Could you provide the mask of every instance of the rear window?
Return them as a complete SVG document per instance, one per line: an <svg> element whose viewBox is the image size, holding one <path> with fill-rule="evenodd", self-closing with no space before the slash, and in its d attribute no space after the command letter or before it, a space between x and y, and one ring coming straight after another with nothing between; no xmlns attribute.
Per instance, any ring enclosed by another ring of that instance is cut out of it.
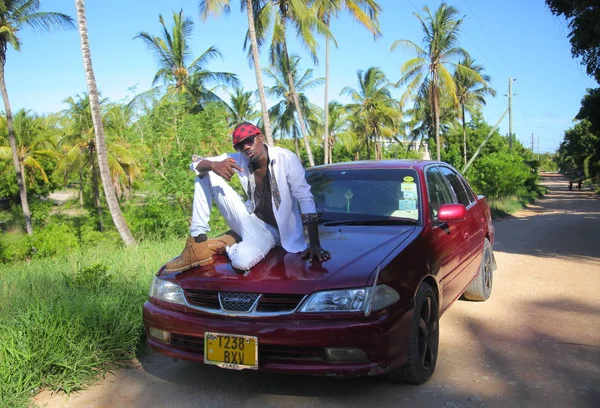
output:
<svg viewBox="0 0 600 408"><path fill-rule="evenodd" d="M317 209L321 213L323 218L338 220L357 218L355 215L377 217L387 217L408 218L419 221L420 195L417 172L412 169L358 169L354 170L307 170L307 180L311 187Z"/></svg>

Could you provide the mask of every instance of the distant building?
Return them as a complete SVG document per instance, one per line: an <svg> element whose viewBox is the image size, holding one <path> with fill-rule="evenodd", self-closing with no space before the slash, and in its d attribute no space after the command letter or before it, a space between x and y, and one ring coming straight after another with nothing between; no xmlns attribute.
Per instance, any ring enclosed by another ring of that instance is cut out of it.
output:
<svg viewBox="0 0 600 408"><path fill-rule="evenodd" d="M418 152L421 160L431 160L431 156L428 149L428 145L426 141L424 141L420 144L416 141L411 142L402 140L395 139L385 139L381 141L383 147L388 149L398 145L399 144L401 145L403 150L414 151Z"/></svg>

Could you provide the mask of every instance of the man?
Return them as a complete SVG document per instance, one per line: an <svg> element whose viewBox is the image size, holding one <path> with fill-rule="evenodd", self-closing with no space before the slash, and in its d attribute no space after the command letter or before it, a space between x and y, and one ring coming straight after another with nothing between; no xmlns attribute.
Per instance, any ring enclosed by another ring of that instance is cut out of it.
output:
<svg viewBox="0 0 600 408"><path fill-rule="evenodd" d="M193 157L191 167L196 173L191 229L191 234L181 255L166 264L165 272L179 272L194 266L211 264L213 254L226 252L234 268L247 271L263 259L273 247L280 245L288 252L302 252L302 257L322 261L330 260L331 254L321 248L318 231L318 218L313 197L300 161L294 153L281 147L268 147L259 128L249 122L243 122L234 129L232 136L235 152L215 157ZM206 234L210 231L209 222L213 199L236 236L226 234L209 240ZM228 183L236 172L249 199L246 204ZM308 249L304 238L303 223L307 228L309 243Z"/></svg>

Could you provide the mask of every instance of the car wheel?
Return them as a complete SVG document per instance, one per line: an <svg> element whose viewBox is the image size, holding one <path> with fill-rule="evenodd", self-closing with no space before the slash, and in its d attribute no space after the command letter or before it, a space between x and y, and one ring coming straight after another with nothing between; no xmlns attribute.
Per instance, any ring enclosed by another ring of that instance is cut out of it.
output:
<svg viewBox="0 0 600 408"><path fill-rule="evenodd" d="M402 366L388 374L392 380L415 384L421 384L425 382L430 378L434 371L437 359L439 340L439 314L438 305L435 294L431 286L426 283L422 283L417 292L415 299L415 306L413 318L411 325L407 362Z"/></svg>
<svg viewBox="0 0 600 408"><path fill-rule="evenodd" d="M483 255L479 272L477 276L469 285L463 294L463 297L468 300L475 301L486 301L491 295L493 279L494 261L492 247L490 242L486 237L484 241Z"/></svg>

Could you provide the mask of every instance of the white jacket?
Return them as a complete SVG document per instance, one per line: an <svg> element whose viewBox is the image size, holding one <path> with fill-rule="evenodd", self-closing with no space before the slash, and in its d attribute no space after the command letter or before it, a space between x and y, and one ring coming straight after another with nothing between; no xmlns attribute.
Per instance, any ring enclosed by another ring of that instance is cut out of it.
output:
<svg viewBox="0 0 600 408"><path fill-rule="evenodd" d="M269 170L271 177L271 186L273 211L280 234L282 248L289 252L299 252L307 248L303 227L303 220L316 219L316 210L311 188L306 181L304 169L299 159L292 151L279 147L264 146L268 148L269 160ZM235 152L213 157L202 157L194 156L193 161L190 167L196 174L200 174L195 168L198 162L204 159L212 161L221 161L231 157L244 170L237 173L244 191L249 198L246 202L246 207L250 213L254 212L255 206L254 198L255 182L250 165L250 161L244 154Z"/></svg>

